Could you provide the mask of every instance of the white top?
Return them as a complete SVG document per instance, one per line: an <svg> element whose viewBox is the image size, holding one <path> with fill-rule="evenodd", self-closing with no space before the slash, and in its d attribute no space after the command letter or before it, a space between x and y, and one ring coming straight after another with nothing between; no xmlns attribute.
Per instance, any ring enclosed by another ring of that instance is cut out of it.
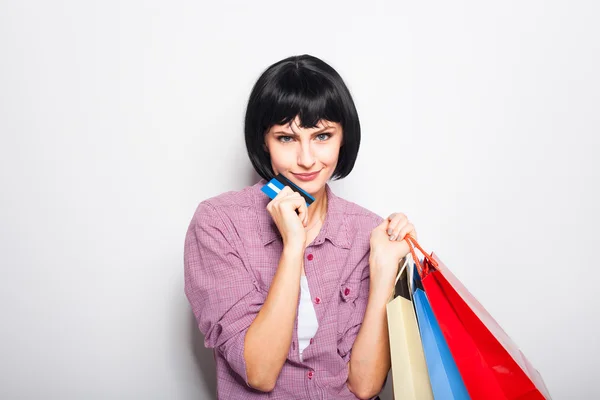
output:
<svg viewBox="0 0 600 400"><path fill-rule="evenodd" d="M300 360L303 361L302 354L304 350L310 343L311 338L313 338L317 331L318 327L318 323L306 276L302 274L300 284L301 292L298 313L298 337Z"/></svg>

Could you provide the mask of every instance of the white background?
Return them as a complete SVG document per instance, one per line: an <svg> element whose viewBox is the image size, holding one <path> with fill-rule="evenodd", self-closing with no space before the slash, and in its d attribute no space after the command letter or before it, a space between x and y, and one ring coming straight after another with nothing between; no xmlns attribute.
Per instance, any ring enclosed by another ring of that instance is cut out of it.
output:
<svg viewBox="0 0 600 400"><path fill-rule="evenodd" d="M597 254L599 214L600 3L592 1L409 1L197 2L120 1L86 2L70 0L52 2L5 0L0 3L0 317L0 399L210 399L216 387L212 353L204 349L183 291L183 246L185 232L197 204L205 198L252 184L257 180L245 153L242 118L252 84L269 64L290 55L308 53L324 59L341 73L354 95L363 127L363 141L354 173L331 186L337 194L385 216L394 211L405 212L416 225L422 245L436 252L508 332L542 375L555 399L600 399L597 364L600 353L597 289L599 280ZM390 384L383 397L390 399Z"/></svg>

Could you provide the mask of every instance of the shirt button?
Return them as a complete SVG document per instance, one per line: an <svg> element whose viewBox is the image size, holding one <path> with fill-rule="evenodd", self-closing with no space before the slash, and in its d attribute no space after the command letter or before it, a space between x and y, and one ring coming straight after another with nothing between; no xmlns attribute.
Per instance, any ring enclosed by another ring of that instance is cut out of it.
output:
<svg viewBox="0 0 600 400"><path fill-rule="evenodd" d="M313 371L309 371L307 375L308 375L308 379L312 379L313 375L314 375Z"/></svg>
<svg viewBox="0 0 600 400"><path fill-rule="evenodd" d="M345 288L344 293L345 296L348 296L350 294L350 290L349 288Z"/></svg>
<svg viewBox="0 0 600 400"><path fill-rule="evenodd" d="M313 254L308 254L307 259L310 261L312 261L314 257L313 258Z"/></svg>
<svg viewBox="0 0 600 400"><path fill-rule="evenodd" d="M314 301L315 301L316 304L320 304L321 300L319 297L316 297Z"/></svg>

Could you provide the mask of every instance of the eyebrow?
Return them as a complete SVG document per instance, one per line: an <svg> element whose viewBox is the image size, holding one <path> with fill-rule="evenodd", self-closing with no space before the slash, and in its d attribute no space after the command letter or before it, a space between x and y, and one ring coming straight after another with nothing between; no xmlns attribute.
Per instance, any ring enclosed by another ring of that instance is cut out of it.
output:
<svg viewBox="0 0 600 400"><path fill-rule="evenodd" d="M288 133L290 132L278 131L277 131L272 134L283 134L289 136L298 136L298 134L294 132ZM332 129L335 131L336 128L331 126L328 126L316 132L312 133L312 135L314 135L319 134L324 132L328 129ZM328 133L332 133L334 132L330 132Z"/></svg>

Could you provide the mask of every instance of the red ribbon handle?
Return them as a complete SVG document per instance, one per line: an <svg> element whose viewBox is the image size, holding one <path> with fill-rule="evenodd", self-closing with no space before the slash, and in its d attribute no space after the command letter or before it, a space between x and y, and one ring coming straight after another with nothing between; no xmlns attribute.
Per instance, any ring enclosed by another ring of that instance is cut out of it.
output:
<svg viewBox="0 0 600 400"><path fill-rule="evenodd" d="M415 238L408 234L403 238L406 240L409 246L411 254L417 266L418 271L420 276L423 276L423 271L424 267L422 266L420 261L415 252L415 247L420 250L420 252L424 255L426 260L435 268L437 268L438 264L420 245Z"/></svg>

